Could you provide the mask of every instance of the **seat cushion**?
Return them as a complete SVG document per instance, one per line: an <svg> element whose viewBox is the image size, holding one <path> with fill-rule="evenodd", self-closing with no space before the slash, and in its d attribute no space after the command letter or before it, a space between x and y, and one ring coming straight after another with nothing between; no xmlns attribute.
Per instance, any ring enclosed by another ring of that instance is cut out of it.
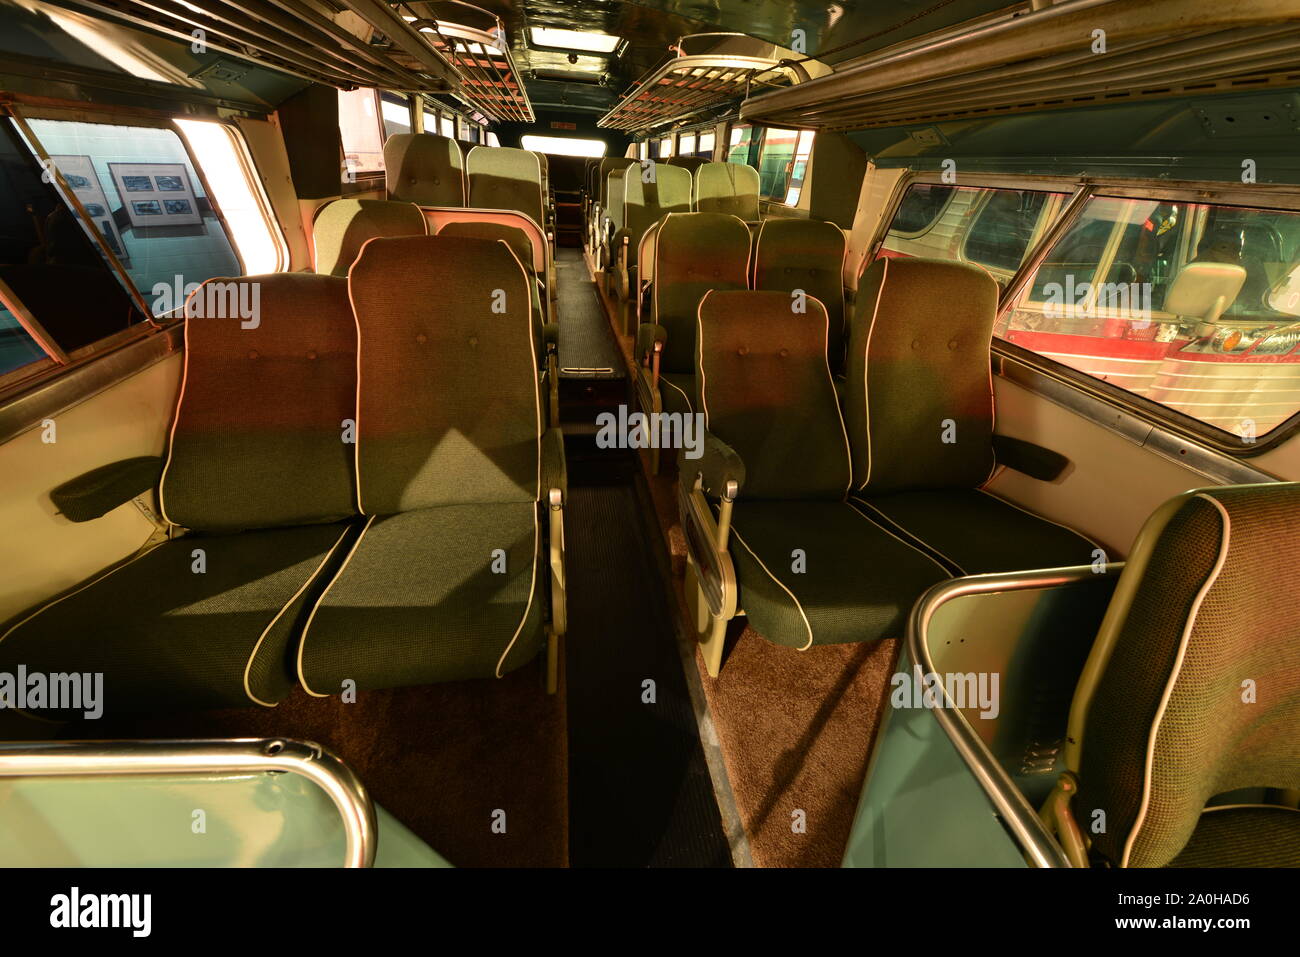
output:
<svg viewBox="0 0 1300 957"><path fill-rule="evenodd" d="M1300 867L1300 810L1283 806L1243 805L1208 809L1203 812L1189 842L1168 866L1177 868L1206 867Z"/></svg>
<svg viewBox="0 0 1300 957"><path fill-rule="evenodd" d="M955 576L1092 564L1097 545L1073 530L1032 514L979 489L936 489L893 493L852 499L876 523L929 552Z"/></svg>
<svg viewBox="0 0 1300 957"><path fill-rule="evenodd" d="M375 518L369 521L338 575L312 613L301 644L298 663L299 680L313 695L337 694L350 678L359 690L499 676L530 661L542 645L544 593L536 575L540 547L536 504L529 501L483 505L450 505Z"/></svg>
<svg viewBox="0 0 1300 957"><path fill-rule="evenodd" d="M902 636L913 602L930 586L949 577L947 570L927 555L893 537L845 502L742 501L733 508L731 550L738 578L740 604L754 629L771 641L803 649L813 645L855 642Z"/></svg>
<svg viewBox="0 0 1300 957"><path fill-rule="evenodd" d="M695 412L694 405L695 373L660 372L660 388L663 412L688 414Z"/></svg>
<svg viewBox="0 0 1300 957"><path fill-rule="evenodd" d="M341 561L355 527L337 524L289 527L222 536L193 535L164 542L37 610L0 637L0 673L14 673L20 664L29 672L102 672L104 713L200 709L278 703L292 687L292 643L309 609ZM202 550L202 573L198 573L196 550Z"/></svg>

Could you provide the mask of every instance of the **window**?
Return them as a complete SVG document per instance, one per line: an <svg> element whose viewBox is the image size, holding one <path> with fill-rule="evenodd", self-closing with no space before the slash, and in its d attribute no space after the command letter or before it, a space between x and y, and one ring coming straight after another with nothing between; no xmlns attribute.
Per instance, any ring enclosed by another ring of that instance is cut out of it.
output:
<svg viewBox="0 0 1300 957"><path fill-rule="evenodd" d="M658 158L663 159L671 158L674 154L673 147L673 140L672 135L661 138L658 142L659 147L658 154Z"/></svg>
<svg viewBox="0 0 1300 957"><path fill-rule="evenodd" d="M690 134L680 134L678 142L678 155L685 156L692 156L695 154L696 142L696 135L692 133Z"/></svg>
<svg viewBox="0 0 1300 957"><path fill-rule="evenodd" d="M785 205L792 206L798 206L806 176L815 134L811 131L802 131L799 136L798 142L791 167L784 200Z"/></svg>
<svg viewBox="0 0 1300 957"><path fill-rule="evenodd" d="M913 184L903 198L880 252L881 256L926 257L974 263L985 267L1002 286L1006 285L1050 221L1055 218L1066 197L1064 193L1039 190L940 186L928 184Z"/></svg>
<svg viewBox="0 0 1300 957"><path fill-rule="evenodd" d="M909 187L896 213L889 232L892 237L912 236L923 232L935 223L954 192L954 187L925 184L916 184Z"/></svg>
<svg viewBox="0 0 1300 957"><path fill-rule="evenodd" d="M486 136L486 144L490 146L499 147L500 143L497 133L489 131Z"/></svg>
<svg viewBox="0 0 1300 957"><path fill-rule="evenodd" d="M607 145L603 140L560 137L526 134L521 139L523 149L563 156L601 157L605 155Z"/></svg>
<svg viewBox="0 0 1300 957"><path fill-rule="evenodd" d="M700 135L695 155L701 157L712 160L714 152L716 137L713 132L707 132Z"/></svg>
<svg viewBox="0 0 1300 957"><path fill-rule="evenodd" d="M456 134L454 117L443 114L440 119L439 131L443 136L454 139Z"/></svg>
<svg viewBox="0 0 1300 957"><path fill-rule="evenodd" d="M613 52L622 41L621 37L609 34L581 31L574 31L560 28L533 26L531 30L532 45L538 47L551 47L607 54Z"/></svg>
<svg viewBox="0 0 1300 957"><path fill-rule="evenodd" d="M235 130L221 123L178 118L177 123L201 167L248 274L260 274L278 271L288 262L289 256L286 242L277 224L268 199L256 178L251 157Z"/></svg>
<svg viewBox="0 0 1300 957"><path fill-rule="evenodd" d="M21 325L10 310L0 304L0 377L35 362L47 358L45 351L38 346L31 336Z"/></svg>
<svg viewBox="0 0 1300 957"><path fill-rule="evenodd" d="M385 139L395 134L405 134L411 132L411 122L410 102L408 96L385 92L381 98L381 110L384 134Z"/></svg>
<svg viewBox="0 0 1300 957"><path fill-rule="evenodd" d="M784 200L791 179L800 137L799 131L769 128L763 134L759 152L760 196L770 199Z"/></svg>
<svg viewBox="0 0 1300 957"><path fill-rule="evenodd" d="M733 126L731 130L726 161L740 165L750 164L750 157L754 131L751 126Z"/></svg>
<svg viewBox="0 0 1300 957"><path fill-rule="evenodd" d="M348 92L338 91L340 133L344 157L345 180L352 183L359 177L383 172L383 137L375 89L360 89Z"/></svg>
<svg viewBox="0 0 1300 957"><path fill-rule="evenodd" d="M439 115L437 111L424 107L422 111L423 132L437 134L439 130Z"/></svg>
<svg viewBox="0 0 1300 957"><path fill-rule="evenodd" d="M649 146L648 142L644 140L636 144L636 158L643 160L650 158L649 155Z"/></svg>
<svg viewBox="0 0 1300 957"><path fill-rule="evenodd" d="M1090 197L1076 222L1056 243L1012 307L1000 318L995 332L1004 339L1234 435L1249 444L1300 410L1300 213L1190 202L1172 197L1136 198L1100 195Z"/></svg>
<svg viewBox="0 0 1300 957"><path fill-rule="evenodd" d="M91 218L77 233L101 237L122 265L133 284L157 317L172 314L183 305L186 288L212 277L238 275L244 270L175 129L55 120L32 119L29 126ZM21 291L18 295L44 325L45 318ZM231 193L235 220L240 220L240 201ZM77 222L62 205L52 215L67 215L69 224ZM78 253L77 264L90 265L90 260ZM47 250L47 254L64 262L61 252ZM223 173L221 181L229 188L231 178ZM214 156L214 169L223 163Z"/></svg>

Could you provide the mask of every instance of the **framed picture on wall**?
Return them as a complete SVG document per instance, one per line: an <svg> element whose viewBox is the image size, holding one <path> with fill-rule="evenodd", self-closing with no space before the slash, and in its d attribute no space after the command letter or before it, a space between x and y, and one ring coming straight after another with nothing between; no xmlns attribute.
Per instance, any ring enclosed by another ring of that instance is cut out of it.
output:
<svg viewBox="0 0 1300 957"><path fill-rule="evenodd" d="M96 230L124 266L129 265L129 259L113 221L112 210L90 156L86 155L50 155L52 161L85 210L91 222L82 224L86 231Z"/></svg>
<svg viewBox="0 0 1300 957"><path fill-rule="evenodd" d="M178 163L109 163L109 168L130 219L132 228L164 226L197 225L203 223L186 165Z"/></svg>

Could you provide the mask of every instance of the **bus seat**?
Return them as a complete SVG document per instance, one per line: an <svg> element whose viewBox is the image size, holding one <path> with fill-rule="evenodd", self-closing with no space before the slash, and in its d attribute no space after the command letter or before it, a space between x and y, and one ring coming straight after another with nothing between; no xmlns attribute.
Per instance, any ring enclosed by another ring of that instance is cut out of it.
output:
<svg viewBox="0 0 1300 957"><path fill-rule="evenodd" d="M425 218L414 203L393 201L341 199L329 203L320 209L313 224L313 249L315 272L344 278L365 243L371 238L388 236L424 235L427 230Z"/></svg>
<svg viewBox="0 0 1300 957"><path fill-rule="evenodd" d="M610 201L609 174L616 170L622 170L638 162L634 159L623 157L606 157L601 159L593 171L594 185L594 201L591 211L591 245L593 252L600 250L607 244L609 233L606 228ZM616 192L620 206L622 201L621 179Z"/></svg>
<svg viewBox="0 0 1300 957"><path fill-rule="evenodd" d="M1077 754L1066 748L1066 763L1077 776L1077 794L1068 802L1091 840L1092 855L1116 867L1300 866L1300 810L1249 798L1215 799L1230 792L1300 791L1300 640L1300 608L1291 589L1275 587L1277 569L1300 567L1300 482L1205 488L1182 494L1159 509L1145 525L1124 568L1075 695L1069 723ZM1107 826L1096 834L1089 826L1101 810ZM1257 688L1258 702L1247 697L1248 688Z"/></svg>
<svg viewBox="0 0 1300 957"><path fill-rule="evenodd" d="M478 146L469 151L467 162L469 185L469 207L515 210L529 216L543 229L547 228L541 164L536 154L526 150L507 147Z"/></svg>
<svg viewBox="0 0 1300 957"><path fill-rule="evenodd" d="M692 173L704 164L711 161L704 157L690 156L673 156L666 161L668 165L683 168Z"/></svg>
<svg viewBox="0 0 1300 957"><path fill-rule="evenodd" d="M384 145L385 176L388 199L432 206L466 206L466 187L465 164L460 145L452 138L430 133L409 133L390 135Z"/></svg>
<svg viewBox="0 0 1300 957"><path fill-rule="evenodd" d="M339 573L312 610L299 649L297 668L302 686L315 696L341 693L349 680L362 689L498 676L529 662L545 642L548 605L554 634L563 630L562 557L551 551L552 576L547 576L545 539L556 549L563 541L554 523L563 513L562 443L556 453L557 429L544 434L527 276L504 242L437 236L373 240L363 250L348 279L359 335L356 467L359 507L368 520Z"/></svg>
<svg viewBox="0 0 1300 957"><path fill-rule="evenodd" d="M187 321L184 373L158 495L164 521L191 531L147 548L24 617L0 636L0 670L54 673L103 673L105 711L116 713L276 704L293 687L288 655L307 609L342 558L355 527L344 521L356 514L351 446L344 441L349 420L355 416L356 332L345 280L316 274L280 274L205 282L191 298L203 302L215 283L235 283L237 295L258 288L258 321L192 315ZM90 520L131 499L131 492L75 519Z"/></svg>
<svg viewBox="0 0 1300 957"><path fill-rule="evenodd" d="M753 288L791 293L797 289L818 300L825 306L829 319L828 356L833 375L842 375L845 351L843 266L847 248L845 233L833 223L804 219L771 219L761 223L755 239Z"/></svg>
<svg viewBox="0 0 1300 957"><path fill-rule="evenodd" d="M731 214L747 222L756 222L760 219L759 202L760 179L757 170L750 166L724 162L707 162L694 171L694 210L701 212L714 212Z"/></svg>
<svg viewBox="0 0 1300 957"><path fill-rule="evenodd" d="M958 575L1092 564L1098 546L1073 530L1041 518L984 490L996 470L990 344L999 291L995 280L979 266L916 258L876 260L864 274L850 330L845 397L846 424L852 441L855 500L884 527L926 549Z"/></svg>
<svg viewBox="0 0 1300 957"><path fill-rule="evenodd" d="M699 474L705 492L722 498L732 480L729 545L738 584L738 602L755 630L770 641L804 650L815 645L866 641L902 635L913 602L929 587L949 576L941 564L866 518L850 499L851 455L840 408L825 356L828 324L825 307L810 297L805 314L792 311L790 297L778 291L707 291L698 306L698 378L708 437L715 451L694 462L679 455L679 481L689 487ZM721 642L705 661L716 676Z"/></svg>
<svg viewBox="0 0 1300 957"><path fill-rule="evenodd" d="M640 388L652 401L654 412L687 413L697 411L695 372L696 333L701 298L710 290L746 290L750 252L750 234L745 224L733 216L715 213L669 213L657 227L655 280L651 289L652 321L638 329L637 360L650 363L648 368L639 365Z"/></svg>
<svg viewBox="0 0 1300 957"><path fill-rule="evenodd" d="M689 172L679 167L654 164L651 175L646 176L642 167L629 168L624 177L624 203L622 228L615 238L612 260L619 275L619 289L624 298L635 285L637 257L641 238L648 229L670 213L690 213L691 183Z"/></svg>
<svg viewBox="0 0 1300 957"><path fill-rule="evenodd" d="M613 247L613 238L623 226L624 202L625 193L623 185L627 168L619 168L610 171L606 176L605 193L606 199L602 207L597 239L597 268L602 271L606 270L612 261Z"/></svg>

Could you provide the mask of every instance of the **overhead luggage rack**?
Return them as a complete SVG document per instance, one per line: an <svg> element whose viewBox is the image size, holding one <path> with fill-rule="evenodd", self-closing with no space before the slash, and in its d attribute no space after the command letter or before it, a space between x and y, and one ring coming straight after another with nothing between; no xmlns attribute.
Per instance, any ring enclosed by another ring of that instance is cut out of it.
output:
<svg viewBox="0 0 1300 957"><path fill-rule="evenodd" d="M1196 0L1153 0L1140 4L1108 0L1069 0L1024 13L992 18L975 28L963 24L837 65L834 74L794 88L761 93L741 105L741 120L794 128L843 131L978 118L991 115L1072 108L1206 93L1245 92L1294 85L1300 78L1300 0L1261 0L1213 5Z"/></svg>
<svg viewBox="0 0 1300 957"><path fill-rule="evenodd" d="M426 93L455 93L462 81L448 57L383 0L324 0L136 0L54 0L59 6L96 13L235 57L316 82L347 89L362 86Z"/></svg>
<svg viewBox="0 0 1300 957"><path fill-rule="evenodd" d="M628 132L639 132L687 119L709 109L746 96L754 91L801 83L830 72L829 67L782 47L743 34L707 33L682 37L673 48L676 55L645 75L623 94L620 102L598 121L598 126Z"/></svg>
<svg viewBox="0 0 1300 957"><path fill-rule="evenodd" d="M462 83L457 95L471 106L494 120L530 123L536 121L532 105L512 56L502 21L493 13L460 0L425 0L425 2L398 2L393 5L404 21L429 40L460 74Z"/></svg>

